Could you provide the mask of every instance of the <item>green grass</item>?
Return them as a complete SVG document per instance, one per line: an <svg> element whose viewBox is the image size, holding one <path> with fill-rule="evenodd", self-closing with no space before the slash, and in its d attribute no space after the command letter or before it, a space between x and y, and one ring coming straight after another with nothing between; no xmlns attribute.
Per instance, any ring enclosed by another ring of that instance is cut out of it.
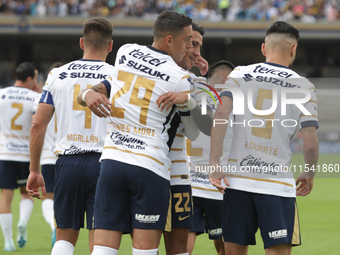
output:
<svg viewBox="0 0 340 255"><path fill-rule="evenodd" d="M297 199L300 218L300 224L302 239L302 245L293 249L292 254L299 255L333 255L340 254L340 179L338 174L332 175L325 175L319 174L315 180L314 188L312 192L309 196ZM35 206L30 220L28 224L28 243L26 247L22 249L17 248L17 250L11 254L24 255L28 254L41 255L50 254L51 249L50 244L50 229L43 218L41 210L41 201L35 200ZM206 255L215 254L212 241L208 240L208 236L206 234L198 236L193 255ZM74 255L89 254L87 240L87 231L82 230ZM20 197L18 191L16 191L12 207L14 225L13 232L15 240L17 231L15 226L18 221L19 201ZM132 254L131 247L131 240L129 235L124 235L119 254L124 255ZM322 155L319 160L319 164L340 164L340 155ZM256 238L258 244L250 247L249 254L251 255L264 254L262 240L258 231ZM304 163L302 155L294 155L291 163L298 165ZM4 241L2 231L0 234L0 254L3 254ZM163 240L160 246L160 254L165 255ZM334 178L322 178L331 176Z"/></svg>

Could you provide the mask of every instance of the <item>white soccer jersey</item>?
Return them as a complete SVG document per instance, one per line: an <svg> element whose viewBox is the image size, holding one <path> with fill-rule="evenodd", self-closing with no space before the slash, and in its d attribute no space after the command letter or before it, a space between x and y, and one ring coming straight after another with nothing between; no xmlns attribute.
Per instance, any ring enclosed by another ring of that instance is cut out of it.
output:
<svg viewBox="0 0 340 255"><path fill-rule="evenodd" d="M315 87L305 78L300 76L289 68L280 65L269 63L260 63L252 65L236 67L230 75L225 85L227 89L220 94L233 97L234 109L234 120L232 124L234 131L234 137L228 162L228 169L230 188L263 194L268 194L286 197L296 197L296 188L293 173L289 171L291 155L290 145L293 136L297 130L303 127L313 126L318 127L316 96ZM305 95L301 93L302 89L312 96L308 102L302 103L303 107L299 108L291 102L304 101ZM254 112L253 107L258 110L269 110L275 106L275 100L278 104L275 112L265 115L258 115L262 112ZM244 96L244 114L237 113L242 107L242 103L235 108L235 103L242 101L241 90ZM280 106L284 101L280 96L282 95L292 101L285 107ZM234 87L233 96L231 91ZM306 109L308 112L301 111Z"/></svg>
<svg viewBox="0 0 340 255"><path fill-rule="evenodd" d="M177 185L190 185L189 170L189 166L186 153L186 141L183 122L181 123L179 114L181 113L177 112L175 117L171 120L171 128L177 128L176 134L172 137L169 138L173 140L170 151L168 156L171 162L170 179L170 186ZM191 77L191 83L190 91L186 91L186 93L190 93L192 97L196 100L194 82L197 77L194 73L188 72Z"/></svg>
<svg viewBox="0 0 340 255"><path fill-rule="evenodd" d="M54 114L49 123L46 130L45 138L40 162L41 165L46 165L48 164L55 165L57 158L54 154L55 143L55 139L57 131L57 124L56 119Z"/></svg>
<svg viewBox="0 0 340 255"><path fill-rule="evenodd" d="M109 133L106 138L104 148L101 159L111 159L123 162L128 164L137 165L150 170L164 178L170 180L170 161L168 157L169 148L167 145L169 124L173 115L176 110L175 106L168 110L161 112L155 103L159 96L169 91L183 92L190 90L190 84L188 75L185 70L178 67L171 57L164 52L153 48L150 46L142 46L135 44L127 44L118 49L115 65L115 69L112 80L108 80L105 85L109 88L111 84L110 99L112 106L111 121L108 122L108 129ZM182 111L188 111L188 109L181 108Z"/></svg>
<svg viewBox="0 0 340 255"><path fill-rule="evenodd" d="M195 141L187 140L187 150L190 162L190 174L192 189L192 195L198 197L210 199L222 200L224 195L217 190L210 182L208 176L209 172L208 168L209 164L210 150L210 136L201 133ZM200 78L200 80L197 80L195 84L196 90L197 98L201 98L197 102L202 106L202 95L205 95L207 104L206 104L209 109L215 114L217 107L219 103L219 99L215 93L206 86L207 82L205 79ZM220 160L222 165L227 163L229 156L230 150L233 134L232 128L228 128L223 144L223 151ZM208 90L210 94L213 95L214 99L205 91L203 90ZM218 96L221 92L217 92Z"/></svg>
<svg viewBox="0 0 340 255"><path fill-rule="evenodd" d="M104 62L100 61L80 59L66 64L61 67L53 69L48 76L40 103L47 103L53 105L55 109L55 113L57 117L57 129L55 149L54 151L55 155L65 155L82 154L92 152L96 152L100 153L103 149L104 141L107 131L107 120L96 116L88 107L84 107L77 103L77 97L79 93L82 89L89 88L99 83L113 73L114 67Z"/></svg>
<svg viewBox="0 0 340 255"><path fill-rule="evenodd" d="M40 96L40 94L27 88L13 86L6 88L0 90L0 110L1 114L0 121L0 160L4 160L26 162L30 162L29 145L30 132L32 121L32 117L37 108L37 102Z"/></svg>

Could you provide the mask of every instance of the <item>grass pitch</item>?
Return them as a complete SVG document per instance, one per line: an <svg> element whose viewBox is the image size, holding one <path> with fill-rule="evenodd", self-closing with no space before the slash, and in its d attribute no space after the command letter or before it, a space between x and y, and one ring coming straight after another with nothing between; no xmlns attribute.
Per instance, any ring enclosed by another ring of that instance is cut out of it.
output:
<svg viewBox="0 0 340 255"><path fill-rule="evenodd" d="M300 220L300 226L302 238L302 245L293 249L292 255L322 255L326 254L333 255L339 254L340 246L340 172L329 175L325 174L317 174L314 184L314 188L311 194L306 197L302 197L297 198ZM41 201L35 199L35 206L30 220L28 224L28 242L26 247L22 249L17 248L17 250L11 254L22 255L43 255L50 254L51 250L51 245L50 228L43 218L41 210ZM213 242L209 240L207 234L199 235L192 255L205 255L216 254L214 249ZM80 235L74 254L77 255L89 254L88 245L88 232L82 229ZM19 202L20 196L18 191L16 191L12 207L13 217L13 238L16 239L17 230L16 225L18 221L19 213ZM130 235L125 235L122 240L119 255L125 255L132 254ZM340 155L321 155L319 159L319 164L340 164ZM251 246L248 254L253 255L264 254L263 245L259 231L256 236L257 242L257 246ZM291 163L296 165L300 165L304 163L302 154L298 154L293 156ZM4 240L2 232L0 234L0 254L8 254L3 251L4 247ZM165 254L164 244L162 239L159 251L161 255Z"/></svg>

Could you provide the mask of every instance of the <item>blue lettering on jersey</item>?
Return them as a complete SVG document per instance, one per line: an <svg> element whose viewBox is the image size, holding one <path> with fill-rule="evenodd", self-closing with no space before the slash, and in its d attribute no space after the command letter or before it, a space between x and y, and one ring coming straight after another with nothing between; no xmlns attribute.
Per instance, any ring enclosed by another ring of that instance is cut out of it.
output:
<svg viewBox="0 0 340 255"><path fill-rule="evenodd" d="M271 83L275 85L281 86L282 87L293 88L295 87L300 88L300 86L292 84L292 83L285 81L283 81L279 79L271 77L260 76L256 76L256 81L258 82L262 82Z"/></svg>
<svg viewBox="0 0 340 255"><path fill-rule="evenodd" d="M165 81L169 81L170 77L170 76L164 73L162 73L158 71L139 63L132 61L134 60L129 60L127 64L128 67L131 67L135 69L150 75L161 79Z"/></svg>
<svg viewBox="0 0 340 255"><path fill-rule="evenodd" d="M147 62L152 65L158 66L167 62L166 60L162 62L159 59L152 56L151 55L150 53L145 54L138 49L135 49L129 53L129 55L135 58L143 60L145 62Z"/></svg>
<svg viewBox="0 0 340 255"><path fill-rule="evenodd" d="M11 95L7 98L9 99L20 100L35 101L35 99L31 97L23 96L15 95Z"/></svg>
<svg viewBox="0 0 340 255"><path fill-rule="evenodd" d="M58 78L62 80L66 78L67 77L67 73L65 72L61 72L63 73L60 73Z"/></svg>
<svg viewBox="0 0 340 255"><path fill-rule="evenodd" d="M70 78L77 78L94 79L98 79L105 80L107 76L107 75L97 73L81 72L73 72L70 74Z"/></svg>
<svg viewBox="0 0 340 255"><path fill-rule="evenodd" d="M266 74L270 73L271 74L276 75L282 78L288 78L292 76L294 74L288 74L290 73L277 69L272 69L258 65L253 71L253 73L259 73Z"/></svg>
<svg viewBox="0 0 340 255"><path fill-rule="evenodd" d="M91 70L96 71L103 67L105 65L99 65L83 64L79 64L71 63L68 68L68 70Z"/></svg>
<svg viewBox="0 0 340 255"><path fill-rule="evenodd" d="M126 59L125 55L123 55L119 61L119 64L124 64L124 62Z"/></svg>
<svg viewBox="0 0 340 255"><path fill-rule="evenodd" d="M244 77L243 78L246 82L251 81L253 76L249 74L244 74Z"/></svg>

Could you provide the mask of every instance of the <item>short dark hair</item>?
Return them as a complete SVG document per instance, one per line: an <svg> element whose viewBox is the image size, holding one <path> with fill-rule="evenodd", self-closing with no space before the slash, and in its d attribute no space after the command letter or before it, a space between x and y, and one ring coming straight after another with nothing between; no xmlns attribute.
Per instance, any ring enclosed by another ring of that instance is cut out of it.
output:
<svg viewBox="0 0 340 255"><path fill-rule="evenodd" d="M153 29L153 33L156 39L157 38L164 37L170 34L170 35L175 36L179 33L186 27L192 25L192 19L188 16L184 14L173 11L163 11L163 12L159 14L154 24Z"/></svg>
<svg viewBox="0 0 340 255"><path fill-rule="evenodd" d="M105 19L103 18L94 18L86 21L83 26L83 33L84 43L89 46L91 46L97 48L101 48L105 47L109 44L112 39L113 27L111 23Z"/></svg>
<svg viewBox="0 0 340 255"><path fill-rule="evenodd" d="M291 25L283 21L276 21L270 26L266 33L266 37L267 36L271 34L277 33L281 34L285 34L295 39L298 41L300 37L299 32L300 31Z"/></svg>
<svg viewBox="0 0 340 255"><path fill-rule="evenodd" d="M15 73L16 75L16 79L20 81L25 82L28 77L30 77L33 79L35 76L35 71L36 69L33 63L27 62L22 62L17 68Z"/></svg>
<svg viewBox="0 0 340 255"><path fill-rule="evenodd" d="M205 29L194 22L193 21L192 26L193 31L196 31L201 34L202 37L205 33Z"/></svg>
<svg viewBox="0 0 340 255"><path fill-rule="evenodd" d="M224 65L225 66L231 69L232 71L235 67L235 65L228 61L224 60L221 60L217 62L210 66L210 67L207 74L207 78L209 78L213 75L217 68Z"/></svg>

